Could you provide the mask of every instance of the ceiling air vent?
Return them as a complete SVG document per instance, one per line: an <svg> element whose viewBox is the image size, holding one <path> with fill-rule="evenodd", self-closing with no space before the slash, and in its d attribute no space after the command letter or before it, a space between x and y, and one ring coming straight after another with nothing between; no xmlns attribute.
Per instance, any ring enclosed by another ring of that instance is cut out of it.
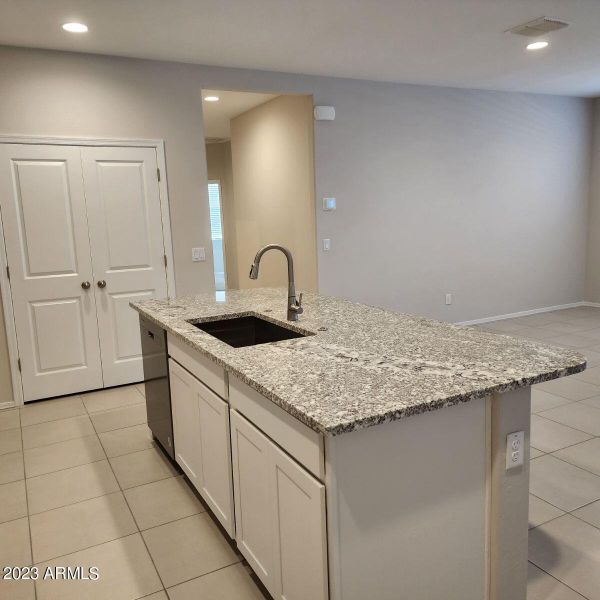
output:
<svg viewBox="0 0 600 600"><path fill-rule="evenodd" d="M569 23L559 19L547 17L541 17L517 26L508 30L507 33L511 33L529 37L538 37L557 30L567 27Z"/></svg>

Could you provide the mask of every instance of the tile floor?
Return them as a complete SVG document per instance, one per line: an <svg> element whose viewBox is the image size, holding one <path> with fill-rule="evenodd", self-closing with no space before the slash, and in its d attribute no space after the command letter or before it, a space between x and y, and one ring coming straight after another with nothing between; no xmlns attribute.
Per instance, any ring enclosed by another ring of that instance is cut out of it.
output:
<svg viewBox="0 0 600 600"><path fill-rule="evenodd" d="M149 600L264 600L264 596L241 557L227 541L201 502L152 441L146 422L143 385L119 388L31 404L23 408L0 411L0 565L38 565L41 571L48 566L97 566L100 570L100 580L94 583L79 581L0 582L0 600L61 599L132 600L142 598Z"/></svg>
<svg viewBox="0 0 600 600"><path fill-rule="evenodd" d="M530 529L528 600L600 600L600 308L579 307L485 324L479 327L488 330L542 341L548 343L576 348L588 358L588 369L580 374L534 386L532 394Z"/></svg>
<svg viewBox="0 0 600 600"><path fill-rule="evenodd" d="M33 583L0 581L0 600L56 599L167 600L264 600L264 595L238 553L230 546L201 502L153 443L146 425L143 386L131 386L28 405L22 409L0 410L0 565L98 566L102 575L98 583L49 581ZM485 324L483 329L578 348L589 358L588 370L582 374L537 386L533 389L531 451L530 554L528 600L600 600L600 308L582 307Z"/></svg>

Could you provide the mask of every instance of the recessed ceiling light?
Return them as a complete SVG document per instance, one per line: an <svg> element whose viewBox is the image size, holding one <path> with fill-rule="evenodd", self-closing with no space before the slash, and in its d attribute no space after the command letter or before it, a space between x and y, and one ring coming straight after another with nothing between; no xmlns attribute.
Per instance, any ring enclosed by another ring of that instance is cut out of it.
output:
<svg viewBox="0 0 600 600"><path fill-rule="evenodd" d="M204 97L204 100L210 102L214 102L219 101L220 98L217 96L212 95Z"/></svg>
<svg viewBox="0 0 600 600"><path fill-rule="evenodd" d="M536 42L532 42L526 46L527 50L537 50L545 48L549 45L549 42L545 41L540 41Z"/></svg>
<svg viewBox="0 0 600 600"><path fill-rule="evenodd" d="M84 23L71 22L70 23L66 23L62 25L63 30L73 33L84 33L88 31L88 28Z"/></svg>

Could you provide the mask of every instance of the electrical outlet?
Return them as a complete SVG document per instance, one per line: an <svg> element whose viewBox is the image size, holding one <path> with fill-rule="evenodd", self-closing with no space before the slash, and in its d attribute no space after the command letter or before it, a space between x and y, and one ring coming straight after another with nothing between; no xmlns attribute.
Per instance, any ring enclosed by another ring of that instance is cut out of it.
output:
<svg viewBox="0 0 600 600"><path fill-rule="evenodd" d="M446 293L445 298L445 304L447 305L451 305L452 303L452 294L450 293Z"/></svg>
<svg viewBox="0 0 600 600"><path fill-rule="evenodd" d="M506 470L516 468L522 466L524 463L524 455L525 451L524 442L524 434L523 430L518 432L511 433L507 435L506 458Z"/></svg>
<svg viewBox="0 0 600 600"><path fill-rule="evenodd" d="M327 197L323 198L323 210L326 211L334 211L336 208L336 198L332 197Z"/></svg>

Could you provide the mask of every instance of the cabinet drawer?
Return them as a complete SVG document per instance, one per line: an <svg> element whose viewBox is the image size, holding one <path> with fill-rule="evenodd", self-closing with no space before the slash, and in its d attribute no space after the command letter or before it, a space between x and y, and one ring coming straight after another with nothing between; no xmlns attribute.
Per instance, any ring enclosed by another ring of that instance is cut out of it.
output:
<svg viewBox="0 0 600 600"><path fill-rule="evenodd" d="M311 429L237 378L232 376L229 381L229 396L230 406L234 408L260 429L308 470L321 480L325 477L323 436Z"/></svg>
<svg viewBox="0 0 600 600"><path fill-rule="evenodd" d="M228 379L226 371L208 358L191 348L186 344L168 332L167 339L169 355L211 389L224 399L228 399Z"/></svg>

